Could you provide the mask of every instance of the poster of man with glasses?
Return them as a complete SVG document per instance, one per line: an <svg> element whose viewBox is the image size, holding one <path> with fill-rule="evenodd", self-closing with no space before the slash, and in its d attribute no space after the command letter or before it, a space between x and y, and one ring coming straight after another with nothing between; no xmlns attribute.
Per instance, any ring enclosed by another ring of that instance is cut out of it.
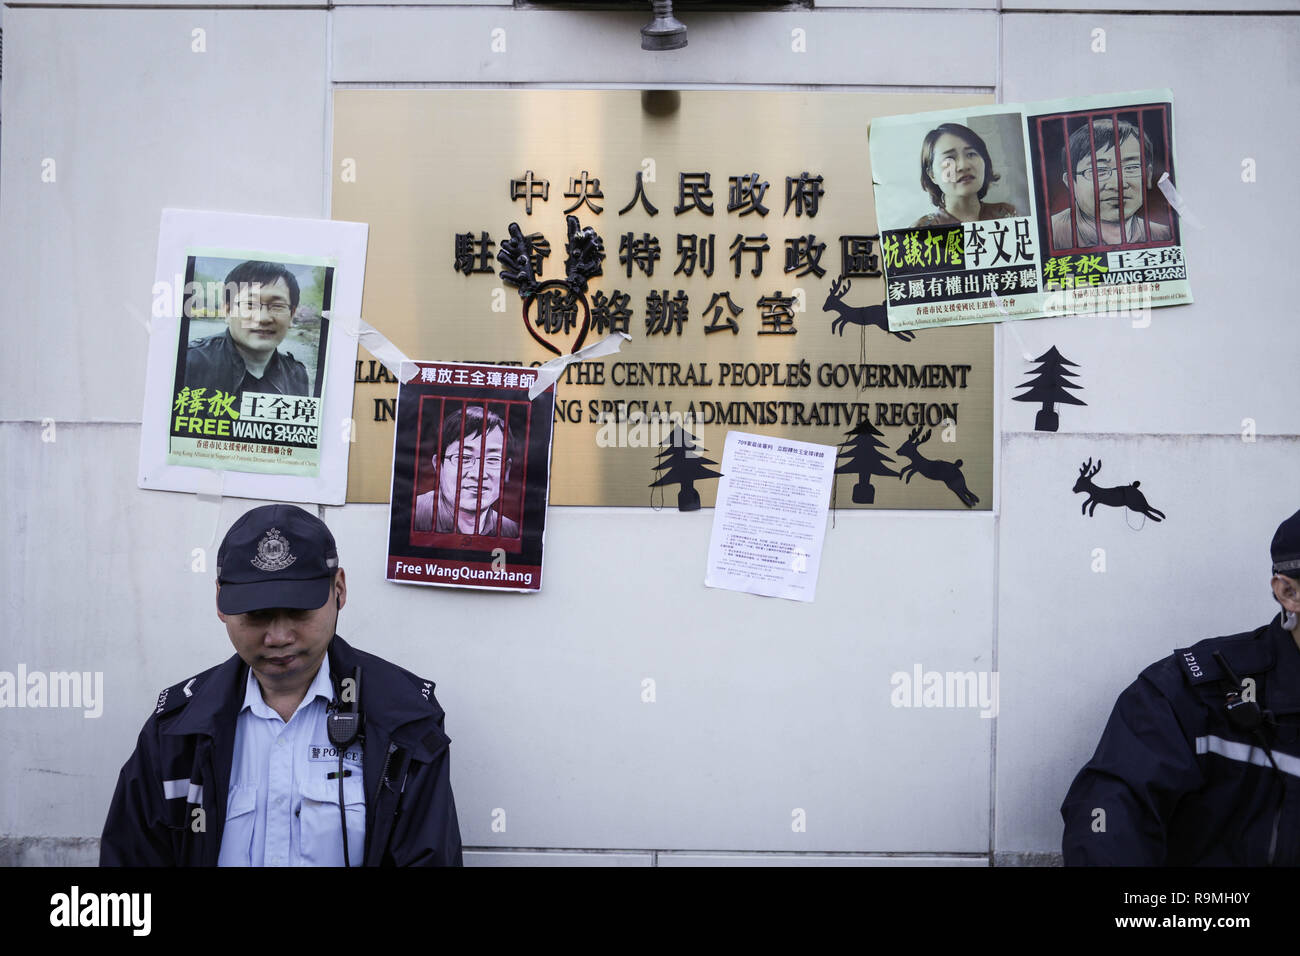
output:
<svg viewBox="0 0 1300 956"><path fill-rule="evenodd" d="M555 399L554 384L529 397L538 375L534 368L448 362L414 362L403 365L397 404L391 496L387 580L406 583L534 592L540 589Z"/></svg>
<svg viewBox="0 0 1300 956"><path fill-rule="evenodd" d="M328 345L328 323L321 318L329 313L334 266L326 260L275 261L271 259L200 253L188 257L185 301L178 344L169 433L169 463L280 473L314 474L319 460L320 409Z"/></svg>
<svg viewBox="0 0 1300 956"><path fill-rule="evenodd" d="M1054 251L1078 250L1172 239L1174 226L1167 205L1155 190L1156 168L1153 142L1149 133L1140 130L1137 122L1123 118L1116 120L1104 116L1099 118L1082 117L1076 122L1062 151L1060 177L1069 200L1063 209L1051 215L1051 246ZM1141 114L1130 114L1139 121Z"/></svg>
<svg viewBox="0 0 1300 956"><path fill-rule="evenodd" d="M1025 108L1040 236L1042 281L1046 314L1091 311L1108 303L1137 308L1191 302L1177 212L1169 200L1175 193L1173 96L1167 89L1140 93L1031 104Z"/></svg>
<svg viewBox="0 0 1300 956"><path fill-rule="evenodd" d="M363 223L166 208L162 209L150 312L138 477L140 488L260 499L342 505L346 496L350 448L354 440L353 395L368 229Z"/></svg>

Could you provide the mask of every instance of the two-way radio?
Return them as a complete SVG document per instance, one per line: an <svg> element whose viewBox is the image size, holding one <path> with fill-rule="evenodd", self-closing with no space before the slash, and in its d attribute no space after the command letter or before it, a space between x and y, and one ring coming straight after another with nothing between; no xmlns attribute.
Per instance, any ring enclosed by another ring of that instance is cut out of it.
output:
<svg viewBox="0 0 1300 956"><path fill-rule="evenodd" d="M1225 696L1225 705L1228 722L1235 730L1249 734L1256 739L1276 772L1278 767L1271 751L1265 731L1266 726L1271 730L1277 724L1271 711L1263 710L1257 701L1243 699L1241 695L1242 682L1229 665L1221 652L1215 651L1213 656L1229 679L1231 687Z"/></svg>

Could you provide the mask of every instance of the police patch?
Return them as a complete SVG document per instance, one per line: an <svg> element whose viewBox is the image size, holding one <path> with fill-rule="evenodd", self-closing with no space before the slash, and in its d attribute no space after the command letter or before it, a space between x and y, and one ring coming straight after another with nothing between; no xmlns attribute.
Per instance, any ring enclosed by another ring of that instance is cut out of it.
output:
<svg viewBox="0 0 1300 956"><path fill-rule="evenodd" d="M311 744L308 749L308 757L310 761L329 761L337 763L339 755L338 749L331 745L323 745ZM360 748L351 748L344 751L344 762L360 765L362 761L362 752Z"/></svg>
<svg viewBox="0 0 1300 956"><path fill-rule="evenodd" d="M270 528L257 546L257 554L250 560L253 565L263 571L276 572L286 569L296 561L296 556L291 553L289 543L276 528Z"/></svg>

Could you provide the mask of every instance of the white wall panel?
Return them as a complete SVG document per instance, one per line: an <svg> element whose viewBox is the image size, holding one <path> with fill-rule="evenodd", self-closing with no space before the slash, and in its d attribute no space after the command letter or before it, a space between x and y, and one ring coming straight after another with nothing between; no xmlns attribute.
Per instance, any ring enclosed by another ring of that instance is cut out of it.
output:
<svg viewBox="0 0 1300 956"><path fill-rule="evenodd" d="M816 604L808 605L704 588L702 578L712 513L566 508L550 510L541 595L496 594L391 584L382 580L387 508L355 505L326 511L349 574L350 596L341 634L436 681L452 741L453 775L464 842L473 846L975 852L987 850L990 723L973 710L891 708L891 674L922 664L927 671L990 669L993 578L991 515L842 515L828 534ZM807 832L792 832L792 810L806 811ZM655 703L642 703L642 680L655 680ZM505 810L505 833L490 829L495 809ZM936 554L945 555L943 582L933 580Z"/></svg>
<svg viewBox="0 0 1300 956"><path fill-rule="evenodd" d="M103 672L103 709L96 719L74 709L4 709L0 755L0 834L96 837L101 830L117 775L161 689L228 658L234 652L214 607L215 556L221 536L236 517L260 502L237 499L205 502L189 494L141 491L135 485L139 425L57 425L51 441L42 441L44 430L36 424L0 423L0 459L6 488L24 489L0 515L0 581L5 637L0 649L0 670Z"/></svg>
<svg viewBox="0 0 1300 956"><path fill-rule="evenodd" d="M0 401L0 419L140 420L160 211L165 206L304 216L323 214L326 91L326 13L301 11L10 9L6 16L3 97L4 136L0 141L0 263L0 314L11 329L23 327L24 359L11 362ZM205 29L206 53L192 52L192 29ZM46 159L53 161L54 182L41 181Z"/></svg>
<svg viewBox="0 0 1300 956"><path fill-rule="evenodd" d="M1300 506L1294 478L1300 440L1271 438L1248 444L1232 437L1009 435L1004 438L998 636L1001 703L997 734L997 848L1001 851L1059 851L1062 825L1058 810L1073 777L1092 754L1118 694L1148 664L1204 638L1252 630L1267 623L1277 608L1269 593L1269 543L1277 525ZM1147 501L1167 516L1164 522L1145 521L1122 509L1099 506L1091 518L1079 514L1086 496L1070 492L1087 458L1104 462L1093 482L1105 487L1138 481ZM1104 571L1092 570L1099 557L1104 557Z"/></svg>
<svg viewBox="0 0 1300 956"><path fill-rule="evenodd" d="M1247 417L1262 434L1300 434L1300 380L1295 370L1294 309L1288 305L1287 243L1289 178L1300 143L1300 125L1278 121L1300 94L1295 50L1300 47L1300 19L1289 17L1212 17L1016 15L1004 17L1004 99L1009 102L1167 86L1174 90L1177 185L1204 228L1182 225L1194 304L1151 311L1149 328L1142 316L1088 316L1020 323L1004 335L1003 426L1010 431L1033 430L1035 406L1010 400L1031 366L1022 359L1022 344L1035 357L1054 344L1079 368L1087 408L1067 407L1061 413L1062 431L1239 434ZM1106 53L1091 52L1091 30L1105 29ZM1242 161L1255 159L1257 182L1242 182Z"/></svg>
<svg viewBox="0 0 1300 956"><path fill-rule="evenodd" d="M947 87L992 87L995 81L996 17L991 11L892 11L868 14L850 10L809 10L735 14L691 13L687 48L660 54L641 51L639 28L647 21L643 13L527 11L342 7L333 12L334 82L553 83L575 84L626 83L670 86L685 83L752 84L824 84ZM942 57L916 56L917 45L946 51ZM804 30L806 52L794 52L794 30ZM493 52L494 30L504 29L504 51Z"/></svg>

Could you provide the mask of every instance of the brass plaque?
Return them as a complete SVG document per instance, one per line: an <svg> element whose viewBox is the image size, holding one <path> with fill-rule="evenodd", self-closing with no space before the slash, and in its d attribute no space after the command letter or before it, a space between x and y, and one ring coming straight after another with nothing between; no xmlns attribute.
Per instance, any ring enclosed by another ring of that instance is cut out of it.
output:
<svg viewBox="0 0 1300 956"><path fill-rule="evenodd" d="M496 90L347 90L334 93L333 218L370 223L363 315L411 359L537 366L570 349L621 328L632 336L619 354L569 367L557 387L550 504L676 507L678 487L650 488L674 423L685 426L709 458L720 460L726 432L733 429L844 447L840 467L874 470L865 484L856 472L837 475L837 507L959 509L992 507L993 329L985 324L893 334L886 327L866 129L873 117L988 103L990 96L785 92ZM388 501L396 383L363 349L359 352L348 501ZM565 259L582 259L583 248L569 250L569 216L603 241L602 273L583 283ZM703 506L714 504L716 478L696 483ZM529 297L502 279L502 270L521 276ZM507 265L496 258L503 249L520 253Z"/></svg>

